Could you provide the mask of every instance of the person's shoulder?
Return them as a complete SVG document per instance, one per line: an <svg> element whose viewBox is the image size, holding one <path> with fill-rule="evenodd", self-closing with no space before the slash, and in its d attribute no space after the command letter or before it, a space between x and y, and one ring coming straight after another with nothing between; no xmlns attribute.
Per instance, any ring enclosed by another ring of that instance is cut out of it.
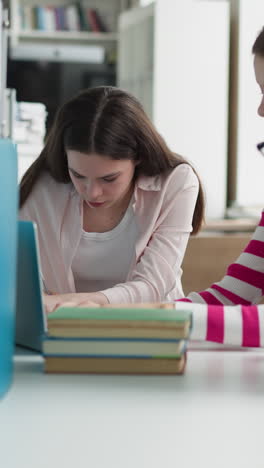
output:
<svg viewBox="0 0 264 468"><path fill-rule="evenodd" d="M32 189L31 193L36 193L40 190L51 189L49 188L55 187L55 186L57 183L47 171L45 170L39 175Z"/></svg>
<svg viewBox="0 0 264 468"><path fill-rule="evenodd" d="M32 189L32 190L24 204L20 210L20 215L32 215L33 213L37 213L40 209L43 210L48 209L57 211L63 208L63 206L73 186L70 183L66 184L60 183L55 180L47 171L44 171L39 177Z"/></svg>
<svg viewBox="0 0 264 468"><path fill-rule="evenodd" d="M173 192L173 194L190 187L198 187L199 183L198 178L195 173L191 166L187 163L180 163L175 167L164 172L164 173L153 176L140 176L137 182L137 187L146 191L150 191L162 194L168 192Z"/></svg>
<svg viewBox="0 0 264 468"><path fill-rule="evenodd" d="M71 190L72 186L72 184L68 183L62 183L58 182L52 177L48 171L44 171L39 177L35 184L33 188L32 193L35 196L42 196L53 197L55 193L57 198L61 193L64 194L70 190Z"/></svg>
<svg viewBox="0 0 264 468"><path fill-rule="evenodd" d="M180 163L169 172L171 173L167 176L176 179L180 178L180 177L184 179L189 179L198 180L198 179L193 169L190 164L186 163Z"/></svg>
<svg viewBox="0 0 264 468"><path fill-rule="evenodd" d="M199 187L199 182L198 178L193 169L188 163L181 163L175 167L166 174L163 179L163 184L171 186L175 191L182 190L192 187Z"/></svg>

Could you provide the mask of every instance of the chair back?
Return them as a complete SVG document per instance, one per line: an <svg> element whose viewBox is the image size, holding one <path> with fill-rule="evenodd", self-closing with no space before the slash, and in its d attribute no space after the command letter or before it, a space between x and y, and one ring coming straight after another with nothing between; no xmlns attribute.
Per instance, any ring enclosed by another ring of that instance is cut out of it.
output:
<svg viewBox="0 0 264 468"><path fill-rule="evenodd" d="M202 291L210 287L214 283L221 280L225 274L228 266L235 261L242 252L250 240L252 233L229 234L215 233L216 234L199 235L195 237L190 237L183 262L182 267L183 271L182 282L184 294L187 295L191 292L197 292Z"/></svg>

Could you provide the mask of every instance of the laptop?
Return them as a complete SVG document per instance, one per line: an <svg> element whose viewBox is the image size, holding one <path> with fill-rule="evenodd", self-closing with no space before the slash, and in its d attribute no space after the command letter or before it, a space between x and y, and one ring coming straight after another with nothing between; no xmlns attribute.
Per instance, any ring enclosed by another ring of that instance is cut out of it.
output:
<svg viewBox="0 0 264 468"><path fill-rule="evenodd" d="M42 299L42 295L39 253L37 237L37 227L33 222L25 221L18 221L18 241L17 264L17 284L16 307L16 319L15 344L21 346L40 352L42 349L42 340L44 332L47 330L47 322Z"/></svg>

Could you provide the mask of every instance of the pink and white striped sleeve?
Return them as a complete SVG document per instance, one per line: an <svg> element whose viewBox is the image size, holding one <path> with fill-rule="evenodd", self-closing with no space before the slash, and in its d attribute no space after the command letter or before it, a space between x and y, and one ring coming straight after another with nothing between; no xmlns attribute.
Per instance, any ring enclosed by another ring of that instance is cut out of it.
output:
<svg viewBox="0 0 264 468"><path fill-rule="evenodd" d="M253 235L249 243L236 262L228 267L227 273L221 281L212 285L211 287L204 291L190 293L187 297L175 302L181 302L181 308L185 307L193 312L193 323L192 338L199 340L206 340L220 343L243 346L264 347L264 305L252 305L259 302L264 292L264 211L262 215L260 222Z"/></svg>
<svg viewBox="0 0 264 468"><path fill-rule="evenodd" d="M192 312L192 329L190 338L194 340L210 341L230 345L234 345L248 347L264 347L264 305L253 305L249 306L239 305L232 306L222 305L216 305L196 304L188 302L176 302L176 308L187 310Z"/></svg>
<svg viewBox="0 0 264 468"><path fill-rule="evenodd" d="M248 305L258 303L263 295L264 291L264 212L262 212L261 220L254 233L249 243L242 253L235 262L228 267L227 272L223 279L210 287L204 291L190 293L184 300L188 300L192 302L219 305L224 304L228 305L239 304Z"/></svg>

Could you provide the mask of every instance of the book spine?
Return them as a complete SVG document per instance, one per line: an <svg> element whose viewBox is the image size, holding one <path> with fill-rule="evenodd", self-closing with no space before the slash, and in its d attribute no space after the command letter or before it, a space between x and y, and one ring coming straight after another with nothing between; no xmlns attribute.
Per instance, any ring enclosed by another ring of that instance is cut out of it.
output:
<svg viewBox="0 0 264 468"><path fill-rule="evenodd" d="M108 32L108 29L105 24L102 18L97 9L94 9L94 15L96 19L97 24L101 32Z"/></svg>
<svg viewBox="0 0 264 468"><path fill-rule="evenodd" d="M186 361L186 353L179 359L150 359L130 358L126 359L118 358L114 359L108 358L58 358L54 357L46 358L44 362L44 369L46 373L54 373L91 374L162 374L164 375L183 374L185 369Z"/></svg>
<svg viewBox="0 0 264 468"><path fill-rule="evenodd" d="M154 321L163 322L185 322L190 319L192 313L173 309L147 309L143 308L139 309L127 309L113 308L111 309L102 307L98 308L68 307L62 307L49 314L48 321L51 322L54 320L94 320L99 322L103 320L107 321L118 320L130 322L138 322L142 321L156 322Z"/></svg>
<svg viewBox="0 0 264 468"><path fill-rule="evenodd" d="M90 357L94 356L99 357L132 357L145 358L149 357L156 358L179 358L185 352L187 340L167 339L162 339L112 338L56 338L46 337L43 341L43 352L44 356L67 356Z"/></svg>
<svg viewBox="0 0 264 468"><path fill-rule="evenodd" d="M65 7L63 6L59 7L58 6L60 20L61 28L63 31L67 31L67 27L66 14Z"/></svg>
<svg viewBox="0 0 264 468"><path fill-rule="evenodd" d="M88 8L87 10L87 14L89 22L90 25L93 32L101 32L100 26L98 22L97 16L95 10L91 8Z"/></svg>
<svg viewBox="0 0 264 468"><path fill-rule="evenodd" d="M56 21L54 8L50 7L52 6L43 7L45 8L45 21L46 27L45 29L52 32L56 30Z"/></svg>
<svg viewBox="0 0 264 468"><path fill-rule="evenodd" d="M178 328L174 327L166 328L146 328L112 327L107 328L83 326L78 327L72 325L68 327L59 325L57 326L49 326L48 336L57 338L60 337L78 337L82 338L96 337L101 338L105 337L126 338L143 338L180 339L186 339L189 335L189 328L187 327Z"/></svg>
<svg viewBox="0 0 264 468"><path fill-rule="evenodd" d="M59 9L58 7L54 7L55 21L56 29L57 31L61 30L61 25L59 13Z"/></svg>
<svg viewBox="0 0 264 468"><path fill-rule="evenodd" d="M77 2L76 5L79 17L79 19L80 27L81 31L88 31L86 32L92 31L88 18L86 14L86 10L84 6L83 6L81 2Z"/></svg>
<svg viewBox="0 0 264 468"><path fill-rule="evenodd" d="M19 8L19 28L23 30L27 29L26 18L25 13L25 9L24 7L20 5Z"/></svg>
<svg viewBox="0 0 264 468"><path fill-rule="evenodd" d="M36 19L37 29L42 31L45 30L45 25L44 8L41 6L37 6L36 8L35 6L36 12Z"/></svg>
<svg viewBox="0 0 264 468"><path fill-rule="evenodd" d="M80 21L78 11L76 5L70 5L65 7L66 12L66 16L67 28L69 31L80 31Z"/></svg>

